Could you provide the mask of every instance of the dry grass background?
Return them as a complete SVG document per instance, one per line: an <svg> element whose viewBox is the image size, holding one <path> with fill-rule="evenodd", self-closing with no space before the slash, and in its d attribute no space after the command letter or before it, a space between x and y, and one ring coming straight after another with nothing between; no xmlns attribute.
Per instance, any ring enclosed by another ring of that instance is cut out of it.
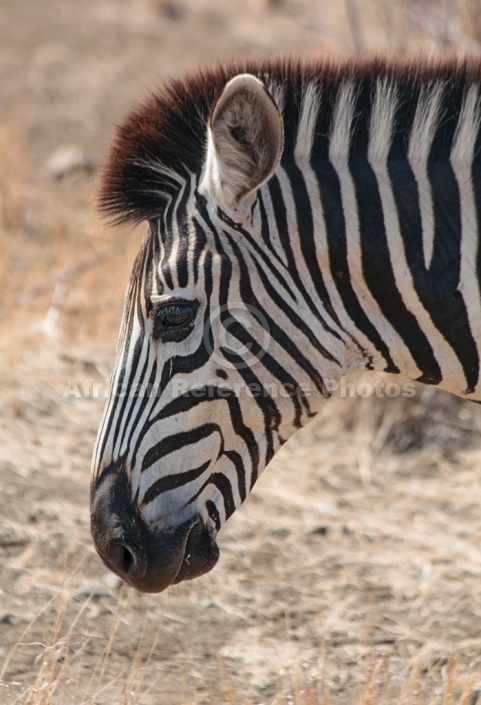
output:
<svg viewBox="0 0 481 705"><path fill-rule="evenodd" d="M273 460L254 493L221 533L221 562L211 575L158 596L142 596L126 589L103 568L91 545L88 522L88 467L103 400L87 394L81 398L66 394L73 386L105 383L113 357L125 285L143 230L111 234L96 224L91 207L95 178L112 124L130 104L165 77L212 61L275 52L346 54L370 50L407 52L480 51L481 13L478 0L340 0L324 4L313 0L65 0L1 0L0 11L0 439L0 703L28 705L261 705L476 704L481 684L481 554L480 409L430 389L418 389L414 399L336 399Z"/></svg>

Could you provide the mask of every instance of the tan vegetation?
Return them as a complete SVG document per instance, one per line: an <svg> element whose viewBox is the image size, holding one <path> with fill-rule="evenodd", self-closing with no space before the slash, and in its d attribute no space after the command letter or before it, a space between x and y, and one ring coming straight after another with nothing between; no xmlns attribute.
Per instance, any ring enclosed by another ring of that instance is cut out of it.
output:
<svg viewBox="0 0 481 705"><path fill-rule="evenodd" d="M0 11L0 357L0 703L26 705L281 705L476 704L481 684L481 552L480 409L433 390L419 388L415 397L336 399L276 457L247 502L222 531L220 564L211 575L158 596L144 596L125 589L101 564L91 545L88 520L88 467L103 403L96 393L105 386L113 358L126 281L143 229L115 234L102 229L91 214L95 178L112 125L132 102L164 78L215 60L273 52L301 54L376 51L479 51L481 16L477 0L368 0L251 2L210 0L2 0Z"/></svg>

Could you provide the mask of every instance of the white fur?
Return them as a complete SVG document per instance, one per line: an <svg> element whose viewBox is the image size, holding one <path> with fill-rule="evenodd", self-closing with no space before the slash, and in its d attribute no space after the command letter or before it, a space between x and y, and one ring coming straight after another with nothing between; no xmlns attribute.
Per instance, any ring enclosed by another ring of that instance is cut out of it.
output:
<svg viewBox="0 0 481 705"><path fill-rule="evenodd" d="M369 136L368 158L371 165L379 163L384 165L387 160L393 137L394 123L397 106L397 90L395 86L386 79L382 80L378 79L376 86L376 91L371 112L371 118Z"/></svg>
<svg viewBox="0 0 481 705"><path fill-rule="evenodd" d="M460 282L458 288L462 294L467 308L468 319L473 337L478 341L481 336L481 295L478 277L476 272L477 250L479 243L477 218L471 172L477 137L481 122L481 111L479 86L474 85L469 88L464 99L453 143L450 160L459 186L462 230L461 243L461 263ZM481 380L476 386L476 395L478 399L481 387Z"/></svg>
<svg viewBox="0 0 481 705"><path fill-rule="evenodd" d="M459 118L453 142L451 154L451 162L454 168L463 168L466 172L470 174L473 159L476 140L480 125L480 98L478 85L472 85L469 89L464 99Z"/></svg>
<svg viewBox="0 0 481 705"><path fill-rule="evenodd" d="M350 80L341 86L334 108L332 120L332 128L329 147L330 161L340 167L347 167L349 158L350 144L352 125L354 117L354 110L356 97L354 85Z"/></svg>
<svg viewBox="0 0 481 705"><path fill-rule="evenodd" d="M435 133L440 117L440 110L443 91L443 86L439 84L422 89L419 99L411 132L408 150L408 160L417 182L419 193L420 207L423 235L423 248L425 264L428 269L432 259L434 241L434 218L431 188L427 171L427 162Z"/></svg>
<svg viewBox="0 0 481 705"><path fill-rule="evenodd" d="M311 82L306 87L303 93L298 129L294 154L295 159L299 165L308 164L310 160L311 156L316 124L321 101L321 97L319 89L316 84Z"/></svg>
<svg viewBox="0 0 481 705"><path fill-rule="evenodd" d="M277 82L271 81L267 86L269 93L273 99L278 109L280 114L282 114L285 106L286 96L286 92L285 85Z"/></svg>

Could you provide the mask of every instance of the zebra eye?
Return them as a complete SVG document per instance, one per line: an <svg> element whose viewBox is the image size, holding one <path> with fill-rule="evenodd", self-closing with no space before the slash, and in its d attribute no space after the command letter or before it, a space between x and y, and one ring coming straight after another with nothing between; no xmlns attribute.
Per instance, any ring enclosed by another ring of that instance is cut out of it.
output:
<svg viewBox="0 0 481 705"><path fill-rule="evenodd" d="M176 301L160 305L156 311L154 325L154 337L166 340L178 340L183 338L186 333L190 332L198 305L197 302Z"/></svg>
<svg viewBox="0 0 481 705"><path fill-rule="evenodd" d="M180 304L177 303L173 304L169 304L161 308L158 313L157 316L163 328L178 327L185 325L191 318L193 314L192 307L186 304Z"/></svg>

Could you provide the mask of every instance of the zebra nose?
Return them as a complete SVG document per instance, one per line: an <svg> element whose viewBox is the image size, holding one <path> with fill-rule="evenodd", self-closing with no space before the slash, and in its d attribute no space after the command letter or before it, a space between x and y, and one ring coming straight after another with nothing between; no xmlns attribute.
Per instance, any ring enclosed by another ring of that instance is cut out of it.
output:
<svg viewBox="0 0 481 705"><path fill-rule="evenodd" d="M146 525L134 501L124 465L120 461L106 467L98 480L93 482L91 493L91 530L93 539L100 557L107 566L133 587L143 592L160 592L173 584L199 576L210 570L217 562L219 551L212 533L197 514L187 517L178 517L178 521L151 529Z"/></svg>
<svg viewBox="0 0 481 705"><path fill-rule="evenodd" d="M124 538L122 542L114 540L111 541L111 545L104 546L104 553L108 556L111 567L118 575L128 580L143 578L147 572L147 560L144 554L139 548L128 545Z"/></svg>
<svg viewBox="0 0 481 705"><path fill-rule="evenodd" d="M137 514L130 497L130 490L126 476L120 462L108 467L102 476L100 484L92 488L91 503L91 531L98 553L107 566L126 581L144 578L148 569L148 562L144 546L145 542L145 529Z"/></svg>

